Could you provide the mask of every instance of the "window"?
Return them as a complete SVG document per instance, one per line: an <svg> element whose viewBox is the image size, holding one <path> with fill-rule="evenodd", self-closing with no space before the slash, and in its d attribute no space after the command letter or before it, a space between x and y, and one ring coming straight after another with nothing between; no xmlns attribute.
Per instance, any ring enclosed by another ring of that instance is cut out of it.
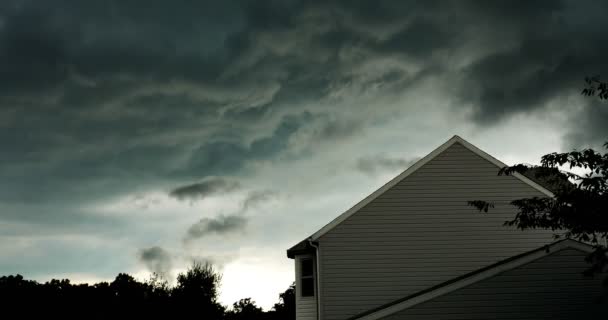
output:
<svg viewBox="0 0 608 320"><path fill-rule="evenodd" d="M313 259L308 258L306 259L301 259L300 282L301 290L300 288L300 293L302 297L310 297L314 296L314 270Z"/></svg>

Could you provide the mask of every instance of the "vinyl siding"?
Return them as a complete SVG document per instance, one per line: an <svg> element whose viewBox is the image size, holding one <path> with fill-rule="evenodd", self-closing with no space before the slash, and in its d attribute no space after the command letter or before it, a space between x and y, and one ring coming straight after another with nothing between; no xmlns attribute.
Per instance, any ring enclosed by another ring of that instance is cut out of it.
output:
<svg viewBox="0 0 608 320"><path fill-rule="evenodd" d="M316 294L312 297L302 297L300 290L301 286L300 284L301 280L300 275L301 274L300 270L301 266L300 261L303 258L313 258L314 273L315 277L317 275L316 266L313 256L309 255L301 255L294 258L295 263L296 275L296 320L317 320L317 303ZM317 289L315 283L315 291Z"/></svg>
<svg viewBox="0 0 608 320"><path fill-rule="evenodd" d="M502 226L503 222L514 217L516 210L507 203L518 198L544 195L513 176L497 176L498 167L467 149L461 143L456 143L324 235L320 238L321 298L322 320L341 320L507 258L552 242L551 232L525 232ZM496 207L484 215L466 204L471 200L487 200L496 203Z"/></svg>
<svg viewBox="0 0 608 320"><path fill-rule="evenodd" d="M580 319L606 319L608 314L608 305L598 301L601 296L602 284L600 279L583 277L582 273L588 266L584 260L586 253L573 249L564 249L520 267L479 282L396 313L381 320L391 320L493 319L502 320L551 319L567 320Z"/></svg>

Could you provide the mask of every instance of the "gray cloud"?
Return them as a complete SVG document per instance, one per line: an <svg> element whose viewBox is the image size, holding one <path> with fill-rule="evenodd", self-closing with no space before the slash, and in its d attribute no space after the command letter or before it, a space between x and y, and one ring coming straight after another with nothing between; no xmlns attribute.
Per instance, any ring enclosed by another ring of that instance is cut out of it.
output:
<svg viewBox="0 0 608 320"><path fill-rule="evenodd" d="M440 2L383 1L379 2L353 1L238 2L207 3L195 1L179 6L151 0L144 12L136 2L91 3L27 1L5 1L0 9L0 57L7 65L0 79L0 139L5 155L0 161L0 174L16 183L0 188L0 200L16 202L75 201L86 202L164 183L178 184L215 175L237 174L252 162L273 160L294 145L289 142L302 131L309 130L309 141L339 141L364 134L373 117L389 117L393 111L376 104L368 107L374 112L343 108L314 109L320 105L338 105L341 100L370 92L387 98L396 95L429 78L444 80L456 107L473 106L472 120L479 125L490 125L515 114L539 110L554 98L579 92L584 76L607 72L602 53L606 51L605 4L567 1L530 1L508 5L478 1ZM581 127L573 123L567 136L603 139L602 126Z"/></svg>
<svg viewBox="0 0 608 320"><path fill-rule="evenodd" d="M442 118L447 113L469 116L474 129L492 127L511 117L541 112L574 114L562 130L568 148L601 144L606 137L606 105L585 97L571 107L563 105L570 95L578 96L585 76L608 73L604 55L608 46L605 2L563 0L505 2L468 0L458 1L188 1L177 4L156 0L145 1L145 11L139 1L72 1L0 0L0 143L2 150L0 161L0 223L29 234L87 232L103 238L117 238L135 228L146 228L148 238L164 229L150 219L144 224L127 212L122 215L99 215L96 209L126 195L143 194L216 177L255 179L256 170L267 165L325 157L334 145L358 142L385 141L376 136L388 122L406 117ZM241 213L202 220L187 231L190 238L241 231L250 220ZM371 157L357 162L358 169L368 173L405 168L409 164L405 159ZM102 261L117 261L107 275L119 270L134 257L107 259L116 255L108 250L93 265L71 270L71 259L63 259L66 270L77 272L96 269ZM31 270L43 263L15 256L4 264ZM206 194L210 190L200 185L190 185L185 194ZM259 194L242 207L264 204ZM422 99L437 107L423 115ZM61 244L48 252L67 255ZM346 154L338 156L354 159L361 155ZM403 135L418 129L403 127ZM138 199L135 204L145 207L148 202ZM434 90L418 90L423 85Z"/></svg>
<svg viewBox="0 0 608 320"><path fill-rule="evenodd" d="M243 210L245 211L251 208L257 207L258 206L273 199L277 196L277 193L271 190L256 190L248 193L246 197L243 201Z"/></svg>
<svg viewBox="0 0 608 320"><path fill-rule="evenodd" d="M461 89L466 101L471 102L477 107L472 119L482 125L487 126L515 114L526 113L544 108L552 108L548 104L553 100L579 94L583 86L584 77L597 74L607 74L608 68L601 60L602 53L607 50L608 34L596 30L608 28L608 23L599 14L589 12L606 11L606 3L589 2L581 5L573 1L532 1L518 4L510 8L498 3L481 4L472 13L488 12L489 16L498 18L495 23L488 24L485 32L508 45L502 46L495 44L495 51L479 58L464 69L465 80ZM582 129L574 124L570 130L577 133ZM587 133L596 136L602 131L590 131L586 128ZM593 103L591 99L581 103Z"/></svg>
<svg viewBox="0 0 608 320"><path fill-rule="evenodd" d="M290 115L282 117L279 123L270 135L264 136L254 140L248 144L238 141L231 141L229 140L206 143L193 151L185 168L178 174L191 174L195 172L221 174L232 174L237 171L243 169L247 163L255 161L263 161L272 159L286 149L288 145L290 137L296 133L299 129L305 126L315 118L310 112L305 112L297 115Z"/></svg>
<svg viewBox="0 0 608 320"><path fill-rule="evenodd" d="M594 100L585 106L585 110L577 117L572 117L570 120L573 127L577 129L572 131L565 137L569 148L583 149L592 147L596 150L604 150L603 146L608 140L608 103L597 101L599 100Z"/></svg>
<svg viewBox="0 0 608 320"><path fill-rule="evenodd" d="M171 271L172 265L172 259L170 253L166 250L158 246L154 246L149 248L141 249L138 255L139 260L144 263L149 270L163 276L168 276Z"/></svg>
<svg viewBox="0 0 608 320"><path fill-rule="evenodd" d="M409 159L397 158L389 157L385 155L374 155L376 156L365 157L357 159L356 168L360 171L367 174L374 174L378 172L384 171L405 170L414 163L419 160L419 158Z"/></svg>
<svg viewBox="0 0 608 320"><path fill-rule="evenodd" d="M186 240L193 240L215 234L222 235L242 231L246 226L249 220L245 217L240 215L221 215L215 218L204 218L191 226L187 231Z"/></svg>
<svg viewBox="0 0 608 320"><path fill-rule="evenodd" d="M169 195L179 200L201 200L207 197L220 193L228 193L236 190L240 188L240 184L236 181L228 180L224 178L213 178L199 182L187 185L176 188L170 191Z"/></svg>

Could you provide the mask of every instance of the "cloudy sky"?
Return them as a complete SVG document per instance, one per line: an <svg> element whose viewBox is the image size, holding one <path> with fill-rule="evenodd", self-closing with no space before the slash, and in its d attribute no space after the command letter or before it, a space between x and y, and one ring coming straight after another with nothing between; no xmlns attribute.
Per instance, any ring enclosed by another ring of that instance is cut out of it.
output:
<svg viewBox="0 0 608 320"><path fill-rule="evenodd" d="M608 105L580 96L585 75L608 75L606 56L608 49L608 5L603 1L212 1L0 1L0 274L20 274L43 282L53 277L92 282L112 279L121 271L145 279L151 271L164 272L172 278L194 260L212 261L224 274L221 301L226 305L249 296L268 309L293 280L293 262L286 258L285 249L303 239L452 136L459 135L507 163L534 163L547 152L599 145L608 138Z"/></svg>

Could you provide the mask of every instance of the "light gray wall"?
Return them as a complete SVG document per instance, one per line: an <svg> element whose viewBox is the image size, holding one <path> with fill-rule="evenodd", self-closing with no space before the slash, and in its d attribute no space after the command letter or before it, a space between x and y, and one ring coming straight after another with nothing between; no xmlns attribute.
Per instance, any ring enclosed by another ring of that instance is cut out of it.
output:
<svg viewBox="0 0 608 320"><path fill-rule="evenodd" d="M302 297L300 293L301 272L300 268L301 268L300 260L303 258L313 258L314 273L315 277L317 276L316 261L313 255L299 255L294 258L295 263L296 277L296 320L316 320L318 315L317 306L317 286L315 282L315 297Z"/></svg>
<svg viewBox="0 0 608 320"><path fill-rule="evenodd" d="M497 176L498 167L456 143L385 193L320 238L321 304L322 320L341 320L507 258L549 243L552 239L550 232L524 232L503 226L503 222L514 217L516 209L508 204L511 200L524 197L539 196L543 194L512 176ZM495 201L498 205L490 213L482 214L466 204L468 200L479 200Z"/></svg>
<svg viewBox="0 0 608 320"><path fill-rule="evenodd" d="M602 288L601 279L586 278L581 274L588 266L584 261L585 253L572 249L566 249L506 272L399 312L382 320L388 320L496 319L501 320L546 319L580 320L593 319L608 319L608 305L598 303Z"/></svg>

